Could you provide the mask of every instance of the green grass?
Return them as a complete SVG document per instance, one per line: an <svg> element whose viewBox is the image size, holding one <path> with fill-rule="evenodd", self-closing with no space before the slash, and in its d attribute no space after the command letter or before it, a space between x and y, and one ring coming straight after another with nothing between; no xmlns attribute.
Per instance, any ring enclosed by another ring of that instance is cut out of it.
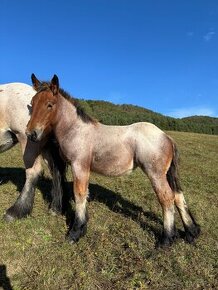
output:
<svg viewBox="0 0 218 290"><path fill-rule="evenodd" d="M88 204L90 218L87 235L74 245L69 244L64 240L67 229L65 217L61 216L53 216L49 214L47 204L43 198L43 194L50 190L51 183L47 171L39 183L36 193L34 209L31 217L11 223L5 223L1 218L0 223L0 289L8 289L10 282L14 290L50 289L54 290L63 289L155 289L191 289L217 289L218 255L218 221L217 217L218 199L218 136L184 133L168 132L176 140L181 154L181 178L187 202L202 229L201 234L195 245L190 245L179 239L169 250L155 249L156 238L161 233L162 225L162 216L160 207L147 178L138 169L131 175L113 179L106 178L92 174L90 182L90 189L95 199ZM24 181L25 175L19 145L13 149L0 155L0 174L8 174L8 182L0 186L0 216L3 216L5 210L15 201ZM176 224L179 229L183 230L178 214L176 214ZM5 265L7 273L3 273L1 265ZM69 172L67 180L72 180Z"/></svg>

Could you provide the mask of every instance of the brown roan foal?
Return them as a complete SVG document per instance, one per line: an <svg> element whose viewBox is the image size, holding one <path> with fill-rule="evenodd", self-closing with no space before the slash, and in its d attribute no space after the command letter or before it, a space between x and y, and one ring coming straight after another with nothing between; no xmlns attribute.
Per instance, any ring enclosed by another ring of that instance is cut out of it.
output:
<svg viewBox="0 0 218 290"><path fill-rule="evenodd" d="M32 99L32 114L27 126L26 133L31 140L38 142L44 138L52 131L57 139L62 153L71 165L74 183L75 211L75 216L74 223L68 234L68 238L70 242L76 242L86 231L88 218L86 205L90 172L92 171L107 176L119 176L129 172L138 167L148 176L162 208L163 214L163 232L162 245L169 245L174 241L176 232L174 222L174 204L176 205L185 228L186 238L187 242L193 242L200 232L200 228L196 223L187 206L180 186L178 174L178 154L176 146L173 140L162 131L154 125L150 123L142 122L126 126L111 126L105 125L93 119L82 111L78 106L76 101L59 88L59 80L55 74L50 83L42 83L32 74L33 87L38 91Z"/></svg>

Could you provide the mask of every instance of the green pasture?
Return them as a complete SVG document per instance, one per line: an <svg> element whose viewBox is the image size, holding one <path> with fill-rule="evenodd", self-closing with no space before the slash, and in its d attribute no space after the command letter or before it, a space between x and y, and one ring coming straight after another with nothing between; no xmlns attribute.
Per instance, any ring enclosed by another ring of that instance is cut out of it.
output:
<svg viewBox="0 0 218 290"><path fill-rule="evenodd" d="M184 289L197 290L218 289L218 136L176 132L168 132L176 141L180 150L181 162L181 180L187 202L197 221L201 225L202 233L194 245L190 245L184 242L182 224L176 212L176 224L181 236L170 249L156 249L155 246L162 229L162 212L155 195L147 178L140 170L136 170L130 175L112 179L92 174L90 181L90 190L92 198L88 205L89 219L87 235L76 244L70 245L64 239L68 229L65 216L54 216L49 213L45 196L49 193L51 186L51 180L46 167L44 174L39 180L36 192L34 208L31 217L9 223L0 218L0 289L29 290L37 289L42 290L46 289L57 290L79 289L89 290L100 289L107 290L111 289L124 290L131 289L180 290ZM8 181L0 186L0 217L2 217L6 209L15 201L24 182L25 176L20 149L18 145L11 150L0 155L0 176L7 176ZM69 169L68 176L68 188L73 187ZM71 201L72 214L75 202Z"/></svg>

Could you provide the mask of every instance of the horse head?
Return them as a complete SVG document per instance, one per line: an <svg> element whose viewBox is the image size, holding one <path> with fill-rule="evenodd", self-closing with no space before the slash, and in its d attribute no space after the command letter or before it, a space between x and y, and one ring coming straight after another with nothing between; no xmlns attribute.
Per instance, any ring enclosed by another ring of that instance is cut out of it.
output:
<svg viewBox="0 0 218 290"><path fill-rule="evenodd" d="M50 83L40 82L33 73L31 76L32 82L34 88L37 92L33 97L31 102L32 108L32 112L31 117L27 125L26 132L27 137L32 141L37 142L41 140L51 132L54 122L57 110L57 106L59 91L59 83L58 76L54 75Z"/></svg>

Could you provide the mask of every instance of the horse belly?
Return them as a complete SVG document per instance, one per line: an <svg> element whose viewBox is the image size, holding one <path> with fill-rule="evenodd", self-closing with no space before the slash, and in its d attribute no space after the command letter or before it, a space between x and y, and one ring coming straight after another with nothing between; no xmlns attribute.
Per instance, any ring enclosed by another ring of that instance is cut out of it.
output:
<svg viewBox="0 0 218 290"><path fill-rule="evenodd" d="M116 177L116 176L120 176L124 174L129 173L133 170L134 166L134 162L132 156L128 155L124 156L120 156L116 154L112 154L108 152L102 156L101 156L97 154L93 157L93 160L91 166L91 171L107 176Z"/></svg>

